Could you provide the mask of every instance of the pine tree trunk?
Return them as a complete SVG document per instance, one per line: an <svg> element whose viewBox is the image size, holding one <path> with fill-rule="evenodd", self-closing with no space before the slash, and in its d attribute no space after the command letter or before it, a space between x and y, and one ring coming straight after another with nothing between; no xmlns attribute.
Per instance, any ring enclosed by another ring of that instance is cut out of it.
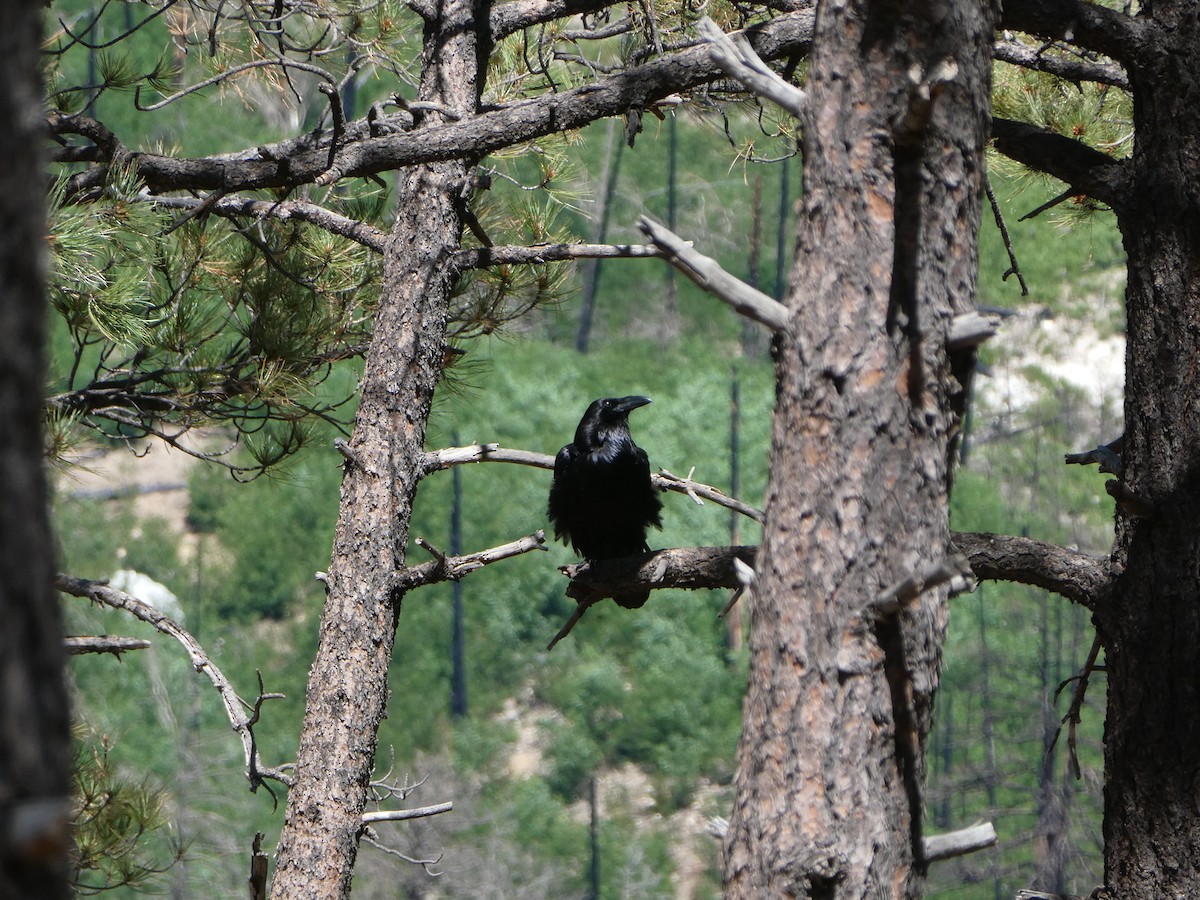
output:
<svg viewBox="0 0 1200 900"><path fill-rule="evenodd" d="M724 853L727 897L877 898L919 896L924 874L920 853L923 762L946 616L945 591L931 589L899 616L872 617L866 609L881 591L944 557L948 540L948 467L962 394L943 340L950 320L973 302L994 9L980 2L887 3L852 0L819 7L804 129L805 189L788 304L795 316L779 341L777 394L765 526L752 605L750 688L745 703L735 802ZM909 73L934 71L946 58L955 60L945 85L933 87L933 105L923 108Z"/></svg>
<svg viewBox="0 0 1200 900"><path fill-rule="evenodd" d="M310 673L295 779L290 794L272 890L273 898L341 898L348 895L387 692L387 679L401 597L393 585L397 570L404 565L412 503L417 486L428 414L444 358L448 301L458 274L451 262L462 232L462 204L469 185L470 166L463 160L415 166L400 175L396 220L386 257L382 295L360 389L361 397L345 473L317 654ZM436 19L428 21L420 98L454 111L474 112L479 100L479 60L487 55L474 29L488 22L470 0L447 0L437 6ZM440 114L430 112L428 122L435 125Z"/></svg>
<svg viewBox="0 0 1200 900"><path fill-rule="evenodd" d="M0 6L0 143L0 317L0 494L4 499L0 528L0 566L5 574L0 585L0 897L36 897L51 900L68 897L67 856L71 744L60 604L52 588L53 556L43 464L43 435L46 320L44 171L40 151L45 139L41 125L42 97L37 79L40 9L34 2L15 2Z"/></svg>
<svg viewBox="0 0 1200 900"><path fill-rule="evenodd" d="M1127 900L1200 897L1200 633L1200 533L1195 512L1200 490L1200 281L1200 123L1195 112L1200 89L1200 27L1193 2L1155 2L1149 22L1161 44L1142 53L1143 67L1131 70L1136 132L1129 206L1118 211L1128 257L1124 486L1137 500L1118 511L1115 563L1120 574L1115 591L1098 607L1096 619L1105 646L1108 705L1105 738L1105 882L1112 896Z"/></svg>

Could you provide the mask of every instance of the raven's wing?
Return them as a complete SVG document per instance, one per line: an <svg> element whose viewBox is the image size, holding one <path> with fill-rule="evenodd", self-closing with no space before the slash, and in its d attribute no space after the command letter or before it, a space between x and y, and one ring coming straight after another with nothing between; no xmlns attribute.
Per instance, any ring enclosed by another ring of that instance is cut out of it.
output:
<svg viewBox="0 0 1200 900"><path fill-rule="evenodd" d="M580 455L578 449L571 443L562 448L556 456L547 510L548 517L553 525L556 538L570 540L570 524L568 520L571 516L575 490L571 470Z"/></svg>

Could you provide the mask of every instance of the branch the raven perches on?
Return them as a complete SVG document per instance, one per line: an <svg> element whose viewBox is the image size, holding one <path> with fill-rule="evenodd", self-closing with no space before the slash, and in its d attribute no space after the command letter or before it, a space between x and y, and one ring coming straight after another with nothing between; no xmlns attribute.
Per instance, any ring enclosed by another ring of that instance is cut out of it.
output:
<svg viewBox="0 0 1200 900"><path fill-rule="evenodd" d="M649 398L638 396L598 399L589 406L577 428L574 440L557 453L547 511L556 535L588 560L603 560L649 552L645 534L650 525L660 528L661 501L652 485L647 453L635 444L629 432L628 413L651 402ZM624 608L640 608L649 596L649 591L635 591L612 598Z"/></svg>

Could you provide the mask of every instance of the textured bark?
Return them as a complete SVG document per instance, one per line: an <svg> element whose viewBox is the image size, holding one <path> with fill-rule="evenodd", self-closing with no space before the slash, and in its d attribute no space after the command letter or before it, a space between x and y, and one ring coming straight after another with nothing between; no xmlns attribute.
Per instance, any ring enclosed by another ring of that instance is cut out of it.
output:
<svg viewBox="0 0 1200 900"><path fill-rule="evenodd" d="M1096 609L1096 621L1104 642L1108 700L1105 734L1105 884L1112 896L1124 899L1200 897L1200 598L1200 534L1195 511L1200 489L1200 251L1200 125L1195 114L1200 102L1200 28L1194 2L1143 3L1139 24L1153 43L1130 64L1136 128L1130 202L1118 215L1128 255L1126 393L1123 487L1152 507L1147 517L1132 517L1118 510L1115 562L1123 571L1110 598Z"/></svg>
<svg viewBox="0 0 1200 900"><path fill-rule="evenodd" d="M403 173L398 190L396 220L386 255L382 296L360 389L361 393L343 486L316 659L311 667L294 785L290 793L272 889L272 898L340 898L348 895L387 691L387 676L402 594L396 588L398 571L404 567L411 507L425 459L423 445L429 410L444 356L448 300L457 274L453 261L462 233L462 209L471 161L462 159L412 167ZM445 0L427 23L420 98L462 115L478 109L480 61L487 59L487 42L478 40L479 7L471 0Z"/></svg>
<svg viewBox="0 0 1200 900"><path fill-rule="evenodd" d="M68 701L64 677L65 659L59 604L52 588L53 565L42 446L46 293L44 273L45 210L41 153L41 99L37 80L40 6L27 1L0 5L0 145L0 335L0 495L5 498L0 523L0 565L5 573L0 585L0 897L64 898L70 896L66 865L70 748Z"/></svg>
<svg viewBox="0 0 1200 900"><path fill-rule="evenodd" d="M862 614L882 591L947 554L949 459L962 389L952 370L971 360L951 359L944 345L951 318L973 304L993 15L986 3L887 3L854 1L820 6L811 58L804 132L805 183L797 255L788 301L794 317L778 343L778 382L764 535L752 608L751 665L733 813L725 847L725 885L729 897L911 897L922 890L921 795L924 751L946 617L945 588L929 592L899 615L877 619ZM909 73L929 73L951 58L958 69L923 103Z"/></svg>

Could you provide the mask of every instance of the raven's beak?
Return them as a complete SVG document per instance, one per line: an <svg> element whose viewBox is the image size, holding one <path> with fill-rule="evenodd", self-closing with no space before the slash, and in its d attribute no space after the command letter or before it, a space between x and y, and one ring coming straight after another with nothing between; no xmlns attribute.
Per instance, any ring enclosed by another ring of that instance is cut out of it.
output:
<svg viewBox="0 0 1200 900"><path fill-rule="evenodd" d="M646 405L652 402L650 398L642 396L628 396L617 401L616 410L622 413L628 413L635 409Z"/></svg>

